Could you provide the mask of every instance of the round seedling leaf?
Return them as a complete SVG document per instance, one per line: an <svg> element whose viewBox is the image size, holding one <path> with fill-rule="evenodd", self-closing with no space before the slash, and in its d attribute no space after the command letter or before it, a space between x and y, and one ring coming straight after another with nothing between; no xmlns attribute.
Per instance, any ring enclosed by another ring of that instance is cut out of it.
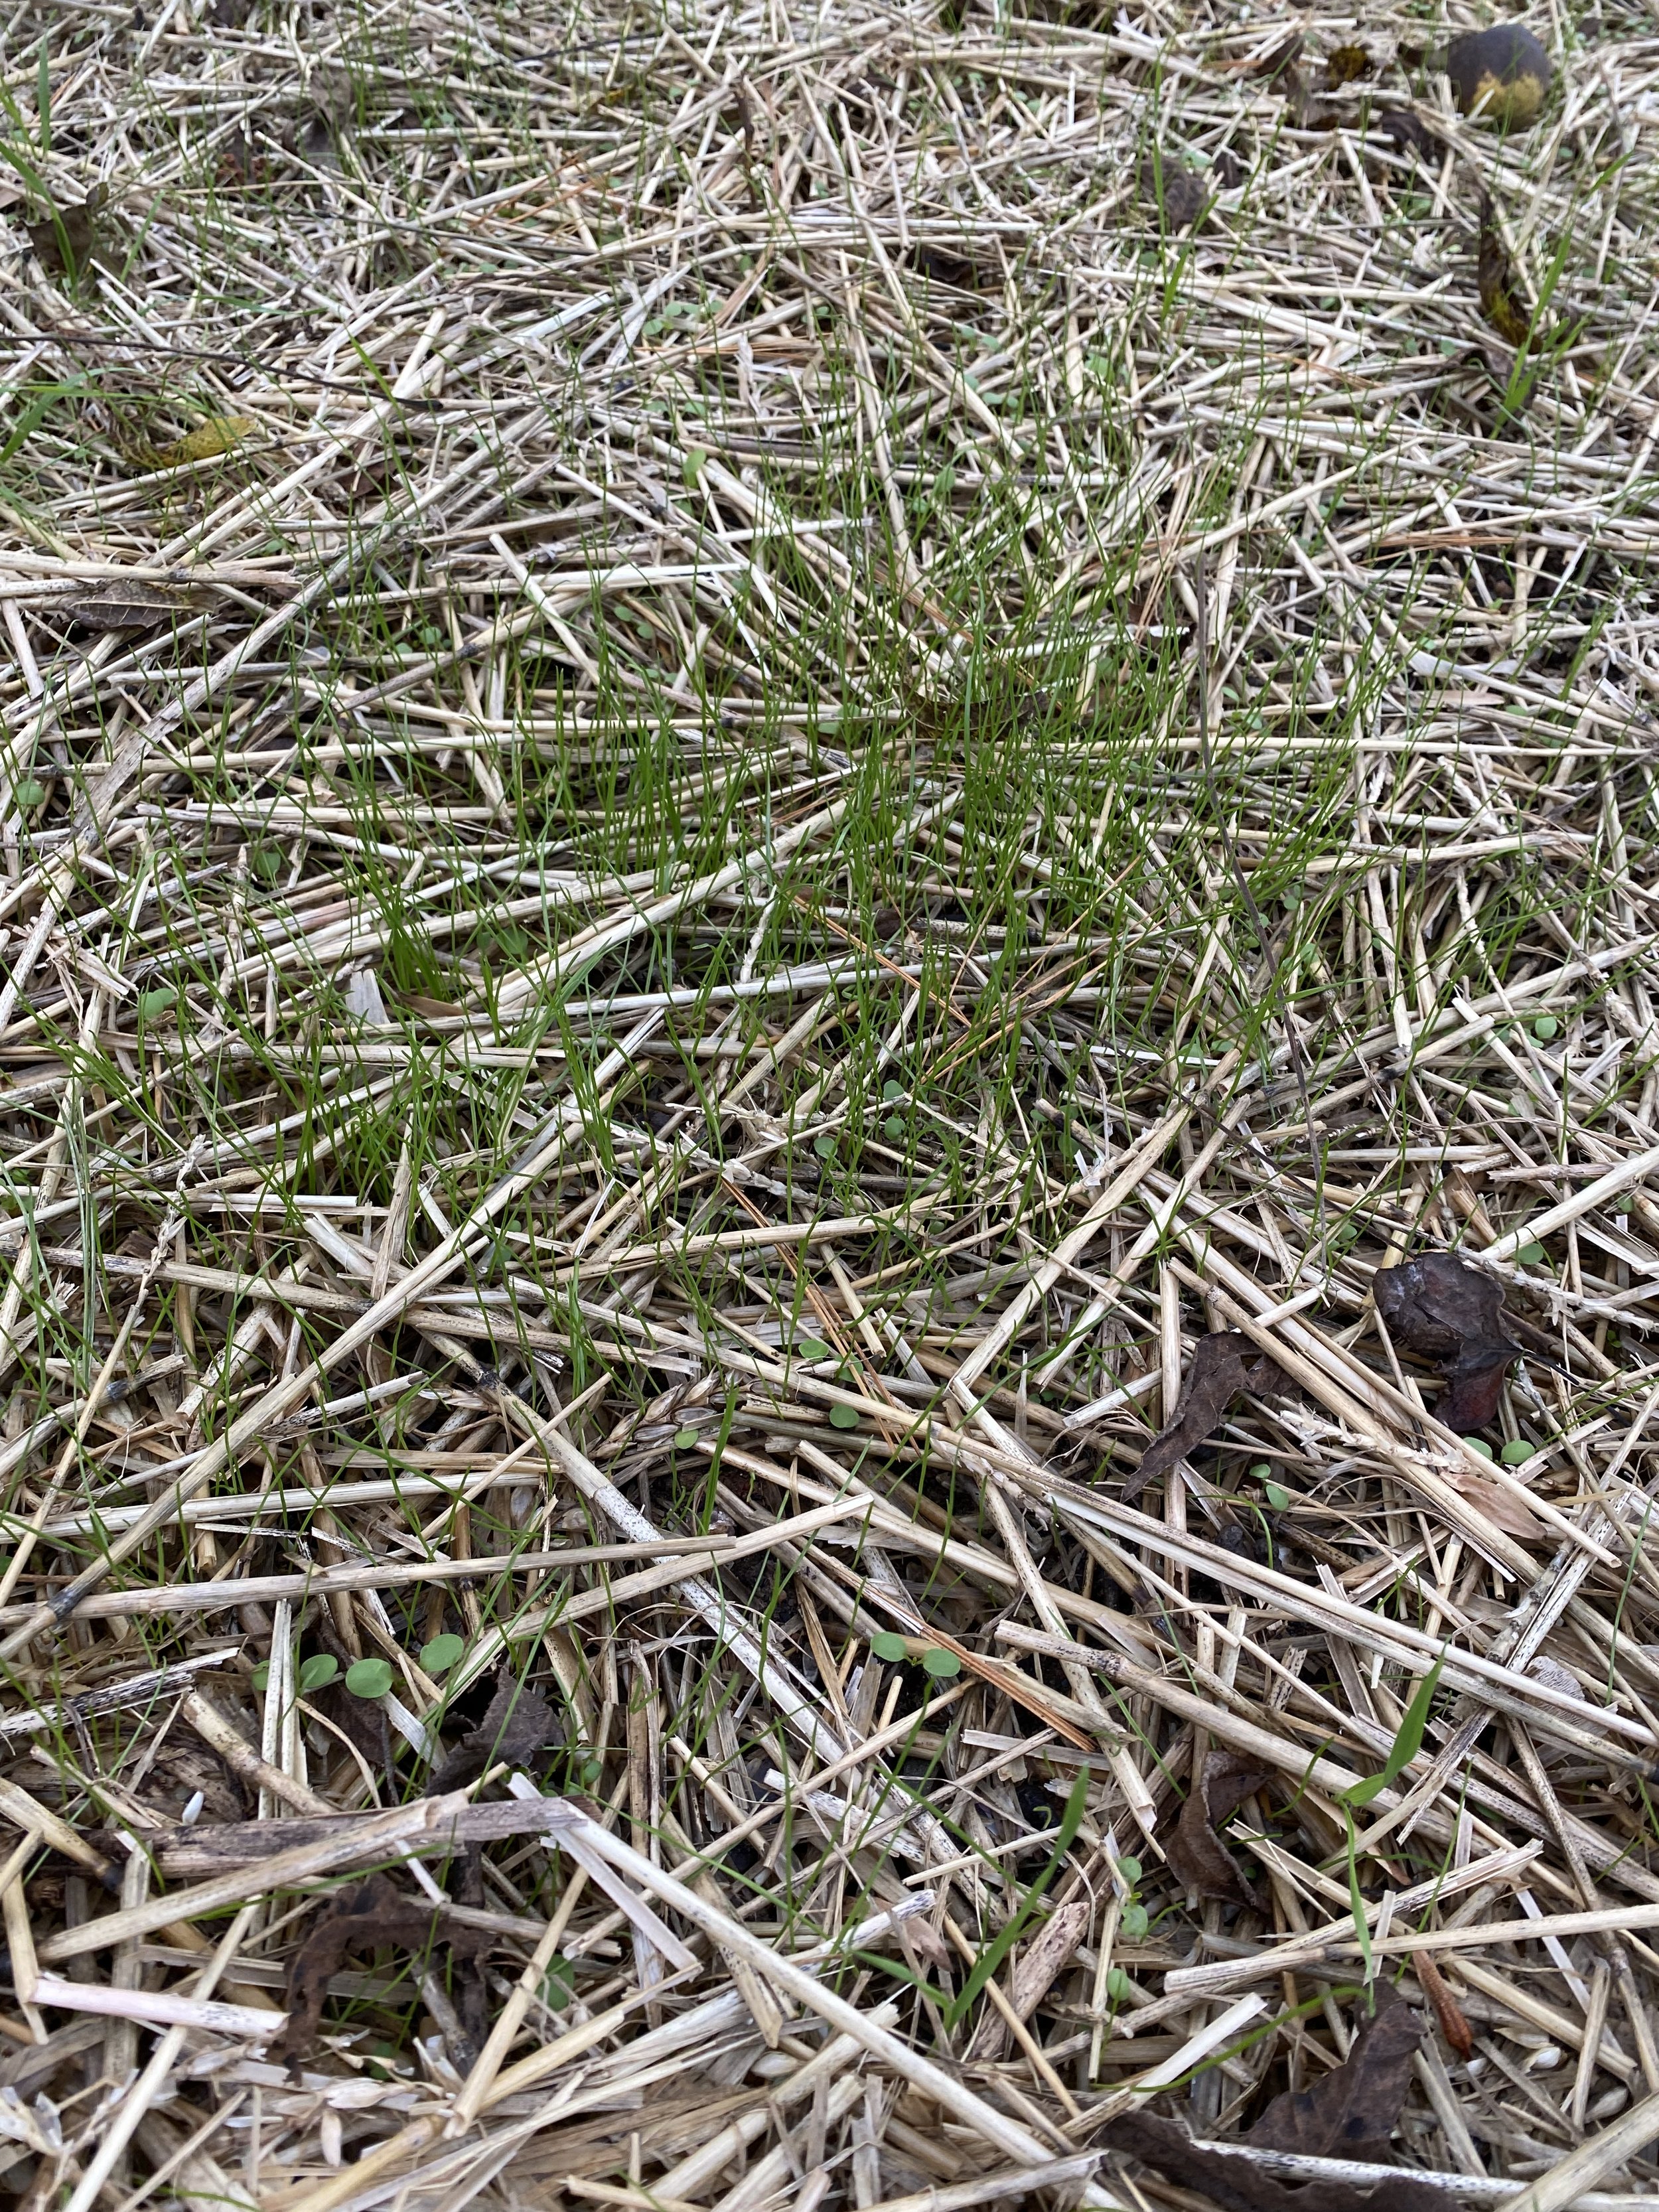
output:
<svg viewBox="0 0 1659 2212"><path fill-rule="evenodd" d="M178 994L176 989L170 986L159 986L140 993L137 1003L139 1018L147 1022L156 1018L174 1006Z"/></svg>
<svg viewBox="0 0 1659 2212"><path fill-rule="evenodd" d="M1133 1985L1129 1977L1121 1967L1114 1966L1108 1971L1105 1986L1109 1999L1116 2005L1125 2002L1130 1996Z"/></svg>
<svg viewBox="0 0 1659 2212"><path fill-rule="evenodd" d="M1534 1241L1521 1246L1515 1254L1517 1264L1527 1266L1537 1266L1547 1263L1549 1255L1545 1246Z"/></svg>
<svg viewBox="0 0 1659 2212"><path fill-rule="evenodd" d="M274 883L281 873L283 866L283 855L280 847L268 844L257 848L252 856L251 864L254 873L265 883Z"/></svg>
<svg viewBox="0 0 1659 2212"><path fill-rule="evenodd" d="M450 1671L462 1657L465 1649L465 1639L458 1633L447 1631L430 1639L422 1648L419 1656L420 1664L427 1674L435 1678Z"/></svg>
<svg viewBox="0 0 1659 2212"><path fill-rule="evenodd" d="M884 1124L884 1133L890 1143L896 1144L902 1142L906 1133L906 1123L901 1116L895 1115L888 1117Z"/></svg>
<svg viewBox="0 0 1659 2212"><path fill-rule="evenodd" d="M819 1158L827 1160L833 1157L836 1149L834 1139L826 1133L820 1135L814 1139L813 1151Z"/></svg>
<svg viewBox="0 0 1659 2212"><path fill-rule="evenodd" d="M390 1692L392 1685L393 1671L390 1662L383 1658L365 1658L356 1662L347 1670L344 1686L352 1695L368 1701L378 1700Z"/></svg>
<svg viewBox="0 0 1659 2212"><path fill-rule="evenodd" d="M1150 1917L1146 1908L1139 1903L1132 1902L1123 1905L1120 1917L1120 1926L1123 1934L1131 1940L1138 1940L1145 1936L1150 1925Z"/></svg>
<svg viewBox="0 0 1659 2212"><path fill-rule="evenodd" d="M1468 1448L1479 1456L1489 1461L1492 1460L1494 1455L1491 1446L1481 1439L1467 1437L1464 1440Z"/></svg>
<svg viewBox="0 0 1659 2212"><path fill-rule="evenodd" d="M880 1631L870 1637L869 1648L872 1656L888 1663L898 1663L907 1657L907 1644L902 1636L890 1631Z"/></svg>
<svg viewBox="0 0 1659 2212"><path fill-rule="evenodd" d="M694 1447L698 1441L698 1432L695 1427L682 1426L674 1432L672 1442L675 1449L686 1449Z"/></svg>
<svg viewBox="0 0 1659 2212"><path fill-rule="evenodd" d="M1248 1471L1251 1480L1258 1481L1266 1481L1272 1476L1273 1471L1271 1462L1261 1462L1251 1465Z"/></svg>
<svg viewBox="0 0 1659 2212"><path fill-rule="evenodd" d="M1539 1017L1534 1024L1534 1033L1540 1041L1548 1042L1558 1035L1560 1024L1555 1017L1547 1014Z"/></svg>
<svg viewBox="0 0 1659 2212"><path fill-rule="evenodd" d="M700 483L708 459L708 453L702 448L694 447L687 450L683 471L684 483L688 488L695 489Z"/></svg>
<svg viewBox="0 0 1659 2212"><path fill-rule="evenodd" d="M797 1356L810 1362L818 1362L830 1358L832 1355L830 1346L821 1340L811 1337L805 1337L797 1340L794 1349Z"/></svg>
<svg viewBox="0 0 1659 2212"><path fill-rule="evenodd" d="M829 1424L836 1430L846 1431L855 1430L859 1425L860 1418L857 1410L850 1406L838 1403L830 1407Z"/></svg>
<svg viewBox="0 0 1659 2212"><path fill-rule="evenodd" d="M1505 1466L1517 1467L1526 1463L1534 1454L1536 1448L1524 1438L1514 1438L1504 1443L1498 1455Z"/></svg>
<svg viewBox="0 0 1659 2212"><path fill-rule="evenodd" d="M882 1097L884 1103L892 1103L905 1097L906 1093L904 1085L896 1079L889 1079L883 1085Z"/></svg>
<svg viewBox="0 0 1659 2212"><path fill-rule="evenodd" d="M935 1647L927 1650L922 1654L921 1663L925 1671L932 1677L943 1680L952 1678L961 1673L962 1662L957 1654L942 1648Z"/></svg>
<svg viewBox="0 0 1659 2212"><path fill-rule="evenodd" d="M580 1778L583 1786L591 1789L597 1785L603 1775L604 1765L602 1759L592 1757L585 1760L579 1770Z"/></svg>
<svg viewBox="0 0 1659 2212"><path fill-rule="evenodd" d="M1273 1481L1268 1481L1263 1484L1263 1492L1267 1502L1273 1510L1282 1511L1287 1509L1291 1503L1291 1494L1283 1486Z"/></svg>
<svg viewBox="0 0 1659 2212"><path fill-rule="evenodd" d="M257 1664L252 1670L252 1681L254 1690L263 1695L268 1687L270 1670L269 1662L263 1662Z"/></svg>
<svg viewBox="0 0 1659 2212"><path fill-rule="evenodd" d="M22 781L15 787L14 797L16 804L21 809L30 810L40 805L46 799L46 793L45 785L32 778Z"/></svg>
<svg viewBox="0 0 1659 2212"><path fill-rule="evenodd" d="M308 1694L325 1686L334 1680L340 1672L338 1660L331 1654L325 1652L313 1655L302 1662L298 1673L298 1686L301 1694Z"/></svg>
<svg viewBox="0 0 1659 2212"><path fill-rule="evenodd" d="M1119 1857L1117 1863L1119 1871L1125 1881L1131 1886L1139 1882L1143 1874L1143 1864L1139 1859L1131 1855L1125 1855Z"/></svg>

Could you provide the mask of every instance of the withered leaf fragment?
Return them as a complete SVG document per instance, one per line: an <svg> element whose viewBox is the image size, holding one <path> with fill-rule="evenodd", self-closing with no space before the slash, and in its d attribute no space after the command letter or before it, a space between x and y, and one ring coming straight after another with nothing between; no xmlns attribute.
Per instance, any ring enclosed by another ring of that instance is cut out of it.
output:
<svg viewBox="0 0 1659 2212"><path fill-rule="evenodd" d="M1412 1963L1420 1986L1431 2007L1446 2042L1466 2062L1474 2056L1474 2039L1469 2021L1457 2002L1447 1979L1430 1954L1425 1953L1415 1955Z"/></svg>
<svg viewBox="0 0 1659 2212"><path fill-rule="evenodd" d="M1516 287L1513 269L1490 202L1484 201L1481 209L1478 242L1478 283L1480 309L1485 320L1508 343L1517 348L1525 343L1531 331L1532 318Z"/></svg>
<svg viewBox="0 0 1659 2212"><path fill-rule="evenodd" d="M1272 82L1279 79L1293 69L1304 49L1304 40L1299 33L1292 33L1255 65L1255 73Z"/></svg>
<svg viewBox="0 0 1659 2212"><path fill-rule="evenodd" d="M520 1765L532 1761L545 1747L561 1738L560 1725L544 1699L521 1686L504 1669L483 1720L434 1769L425 1795L436 1796L469 1786L495 1765Z"/></svg>
<svg viewBox="0 0 1659 2212"><path fill-rule="evenodd" d="M1389 140L1399 153L1411 152L1425 161L1437 158L1443 152L1443 143L1414 111L1405 109L1389 109L1377 118L1374 127L1379 135Z"/></svg>
<svg viewBox="0 0 1659 2212"><path fill-rule="evenodd" d="M1339 2181L1294 2182L1279 2178L1223 2147L1192 2142L1177 2122L1134 2112L1115 2120L1103 2132L1103 2139L1113 2148L1127 2154L1160 2172L1167 2180L1201 2196L1226 2212L1445 2212L1446 2200L1430 2186L1401 2174L1368 2190Z"/></svg>
<svg viewBox="0 0 1659 2212"><path fill-rule="evenodd" d="M1244 2139L1254 2147L1374 2163L1390 2160L1390 2139L1411 2081L1414 2057L1424 2033L1421 2017L1386 1983L1376 1985L1376 2010L1355 2039L1346 2061L1306 2089L1285 2092L1273 2101Z"/></svg>
<svg viewBox="0 0 1659 2212"><path fill-rule="evenodd" d="M1157 1437L1125 1485L1124 1504L1133 1504L1147 1484L1168 1471L1176 1462L1204 1441L1220 1421L1232 1399L1243 1390L1260 1391L1272 1387L1279 1372L1275 1362L1241 1332L1213 1332L1198 1340L1174 1419Z"/></svg>
<svg viewBox="0 0 1659 2212"><path fill-rule="evenodd" d="M108 201L108 187L100 184L83 202L65 207L52 207L44 221L29 222L25 225L33 251L48 273L65 276L72 282L77 279L93 258L97 243L97 218Z"/></svg>
<svg viewBox="0 0 1659 2212"><path fill-rule="evenodd" d="M1376 1274L1372 1291L1378 1313L1396 1345L1437 1363L1450 1385L1435 1407L1436 1419L1458 1434L1472 1433L1494 1419L1505 1373L1522 1348L1504 1332L1502 1288L1495 1279L1449 1252L1427 1252Z"/></svg>
<svg viewBox="0 0 1659 2212"><path fill-rule="evenodd" d="M1211 1752L1206 1758L1201 1781L1189 1790L1174 1833L1164 1845L1169 1865L1188 1890L1204 1898L1261 1908L1262 1901L1215 1832L1217 1826L1232 1816L1241 1803L1270 1778L1273 1771L1225 1752Z"/></svg>
<svg viewBox="0 0 1659 2212"><path fill-rule="evenodd" d="M1192 171L1156 148L1141 161L1138 174L1142 197L1157 214L1160 228L1167 234L1188 229L1200 219L1211 198L1203 181Z"/></svg>
<svg viewBox="0 0 1659 2212"><path fill-rule="evenodd" d="M329 1981L347 1956L387 1946L424 1954L435 1941L447 1944L459 1961L471 1964L489 1948L489 1932L444 1925L430 1906L405 1898L386 1875L376 1875L357 1887L340 1892L290 1962L285 1999L289 2017L269 2052L272 2062L297 2067L312 2048L319 2033Z"/></svg>
<svg viewBox="0 0 1659 2212"><path fill-rule="evenodd" d="M1325 67L1325 79L1328 88L1336 88L1370 75L1374 65L1371 56L1364 46L1355 44L1346 44L1334 48L1328 58Z"/></svg>

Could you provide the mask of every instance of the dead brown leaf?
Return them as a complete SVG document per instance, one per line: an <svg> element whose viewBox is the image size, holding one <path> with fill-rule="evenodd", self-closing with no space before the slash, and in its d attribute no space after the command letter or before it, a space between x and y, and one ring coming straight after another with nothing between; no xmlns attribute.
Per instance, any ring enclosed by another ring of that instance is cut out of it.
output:
<svg viewBox="0 0 1659 2212"><path fill-rule="evenodd" d="M1218 1424L1233 1398L1243 1390L1261 1391L1273 1387L1280 1371L1271 1357L1261 1352L1241 1332L1227 1331L1206 1335L1197 1343L1174 1419L1155 1439L1125 1485L1124 1503L1133 1504L1148 1483L1163 1474L1205 1439Z"/></svg>
<svg viewBox="0 0 1659 2212"><path fill-rule="evenodd" d="M1474 2039L1469 2021L1454 1996L1449 1984L1431 1954L1425 1953L1415 1955L1413 1963L1420 1987L1431 2007L1446 2042L1466 2062L1474 2056Z"/></svg>
<svg viewBox="0 0 1659 2212"><path fill-rule="evenodd" d="M1134 2112L1115 2120L1103 2132L1103 2139L1113 2148L1137 2158L1181 2187L1196 2192L1228 2212L1444 2212L1445 2200L1432 2189L1402 2174L1367 2191L1343 2182L1290 2183L1220 2148L1193 2142L1176 2122Z"/></svg>
<svg viewBox="0 0 1659 2212"><path fill-rule="evenodd" d="M1254 72L1273 82L1293 69L1304 50L1304 41L1301 34L1293 33L1255 66Z"/></svg>
<svg viewBox="0 0 1659 2212"><path fill-rule="evenodd" d="M1438 1251L1420 1254L1393 1268L1379 1270L1372 1283L1376 1310L1396 1346L1437 1363L1450 1385L1435 1407L1436 1419L1459 1434L1471 1433L1493 1419L1504 1376L1521 1348L1504 1331L1502 1288L1495 1279L1451 1253Z"/></svg>
<svg viewBox="0 0 1659 2212"><path fill-rule="evenodd" d="M1411 152L1425 161L1438 158L1443 150L1443 143L1414 111L1397 108L1386 111L1376 119L1375 128L1379 135L1389 140L1399 152Z"/></svg>
<svg viewBox="0 0 1659 2212"><path fill-rule="evenodd" d="M1211 196L1203 180L1182 163L1156 149L1140 162L1138 177L1141 196L1158 216L1160 228L1167 234L1188 229L1197 223L1208 206Z"/></svg>
<svg viewBox="0 0 1659 2212"><path fill-rule="evenodd" d="M1325 66L1325 82L1328 88L1336 88L1370 75L1374 67L1372 57L1364 46L1355 44L1345 44L1334 49L1327 59Z"/></svg>
<svg viewBox="0 0 1659 2212"><path fill-rule="evenodd" d="M562 1728L544 1698L524 1687L504 1669L483 1719L434 1767L425 1794L434 1796L471 1785L495 1765L527 1765L549 1744L562 1740Z"/></svg>
<svg viewBox="0 0 1659 2212"><path fill-rule="evenodd" d="M1261 1908L1262 1902L1214 1831L1237 1811L1240 1804L1271 1778L1272 1770L1248 1761L1231 1753L1212 1751L1206 1758L1201 1783L1189 1790L1176 1828L1164 1845L1168 1863L1188 1890L1206 1898Z"/></svg>
<svg viewBox="0 0 1659 2212"><path fill-rule="evenodd" d="M28 222L25 227L33 252L47 272L76 281L93 259L99 242L97 220L108 202L108 187L100 185L82 202L70 206L52 208L43 221Z"/></svg>
<svg viewBox="0 0 1659 2212"><path fill-rule="evenodd" d="M1306 2089L1286 2092L1275 2100L1244 2139L1254 2147L1366 2162L1387 2162L1391 2157L1390 2139L1412 2078L1413 2063L1423 2033L1422 2018L1386 1984L1377 1984L1376 2012L1357 2036L1344 2063Z"/></svg>
<svg viewBox="0 0 1659 2212"><path fill-rule="evenodd" d="M1531 331L1532 317L1516 288L1511 263L1489 200L1482 204L1478 240L1478 286L1482 316L1505 342L1517 348L1525 343Z"/></svg>
<svg viewBox="0 0 1659 2212"><path fill-rule="evenodd" d="M289 2017L269 2053L273 2062L297 2068L311 2050L319 2033L329 1981L347 1956L387 1946L424 1955L436 1941L447 1944L458 1960L469 1964L482 1955L491 1940L488 1931L445 1927L431 1906L406 1899L385 1875L376 1875L358 1887L339 1893L290 1962L285 1998Z"/></svg>

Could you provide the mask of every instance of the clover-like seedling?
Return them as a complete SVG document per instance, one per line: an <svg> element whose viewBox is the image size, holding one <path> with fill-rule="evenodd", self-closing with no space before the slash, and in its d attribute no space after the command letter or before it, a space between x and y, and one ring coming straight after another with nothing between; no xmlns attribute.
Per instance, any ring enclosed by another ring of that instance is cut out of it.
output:
<svg viewBox="0 0 1659 2212"><path fill-rule="evenodd" d="M358 1660L348 1669L345 1677L345 1686L349 1694L367 1701L378 1701L389 1694L392 1685L393 1671L389 1661L377 1657Z"/></svg>
<svg viewBox="0 0 1659 2212"><path fill-rule="evenodd" d="M462 1657L465 1649L465 1639L454 1632L445 1632L433 1638L422 1648L419 1656L420 1665L426 1673L435 1679L450 1671Z"/></svg>

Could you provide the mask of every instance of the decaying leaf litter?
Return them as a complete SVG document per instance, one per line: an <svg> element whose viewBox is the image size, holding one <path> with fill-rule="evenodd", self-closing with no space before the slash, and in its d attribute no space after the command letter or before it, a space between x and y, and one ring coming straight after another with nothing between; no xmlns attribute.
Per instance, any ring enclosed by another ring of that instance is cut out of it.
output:
<svg viewBox="0 0 1659 2212"><path fill-rule="evenodd" d="M884 9L20 9L7 33L3 1057L5 1510L3 2188L25 2203L819 2205L1340 2201L1613 2204L1655 2188L1655 1580L1647 1546L1655 1273L1650 501L1656 42L1644 15L1535 21L1552 68L1536 119L1462 95L1437 66L1475 19Z"/></svg>

